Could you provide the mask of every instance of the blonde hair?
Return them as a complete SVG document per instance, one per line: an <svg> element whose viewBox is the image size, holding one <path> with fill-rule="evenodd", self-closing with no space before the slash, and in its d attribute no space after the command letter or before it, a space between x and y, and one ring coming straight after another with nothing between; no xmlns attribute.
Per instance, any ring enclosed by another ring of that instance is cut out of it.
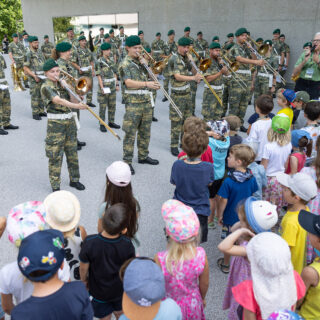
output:
<svg viewBox="0 0 320 320"><path fill-rule="evenodd" d="M268 141L271 142L277 142L279 146L284 146L290 143L291 141L291 133L290 129L285 133L279 133L275 131L271 128L269 128L267 135Z"/></svg>
<svg viewBox="0 0 320 320"><path fill-rule="evenodd" d="M199 233L197 237L194 237L189 240L191 241L181 243L177 242L170 238L169 239L167 252L165 261L166 265L166 268L170 274L173 274L174 270L181 270L182 266L185 261L190 260L190 252L193 252L193 257L197 256L196 255L196 249L199 243L199 238L200 240Z"/></svg>
<svg viewBox="0 0 320 320"><path fill-rule="evenodd" d="M240 160L242 162L242 166L246 168L253 162L254 162L256 156L252 148L249 146L245 144L235 144L237 145L233 145L230 149L230 154L232 154L236 160Z"/></svg>
<svg viewBox="0 0 320 320"><path fill-rule="evenodd" d="M283 88L279 88L281 89L278 89L276 94L277 98L281 99L281 100L287 104L289 107L290 103L283 94L283 93L285 89Z"/></svg>
<svg viewBox="0 0 320 320"><path fill-rule="evenodd" d="M74 228L68 231L64 232L63 233L64 238L69 239L67 238L71 238L71 240L74 236L76 229L77 228Z"/></svg>

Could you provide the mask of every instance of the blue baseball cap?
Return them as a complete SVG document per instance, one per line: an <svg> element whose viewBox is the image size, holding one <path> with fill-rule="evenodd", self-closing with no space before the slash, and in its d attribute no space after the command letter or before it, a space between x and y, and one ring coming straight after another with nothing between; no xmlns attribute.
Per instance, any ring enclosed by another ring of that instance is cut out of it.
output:
<svg viewBox="0 0 320 320"><path fill-rule="evenodd" d="M286 99L291 103L293 103L293 102L296 98L296 94L293 90L289 89L287 89L283 91L283 94Z"/></svg>
<svg viewBox="0 0 320 320"><path fill-rule="evenodd" d="M64 239L63 235L60 231L53 229L48 229L50 230L39 231L32 234L25 238L21 243L17 260L18 260L18 265L21 272L25 277L32 281L36 282L45 281L51 278L59 269L63 262L65 256L64 247ZM46 273L38 277L31 276L30 274L35 271L46 271Z"/></svg>
<svg viewBox="0 0 320 320"><path fill-rule="evenodd" d="M303 130L293 130L291 133L291 142L293 147L299 147L299 141L302 137L306 137L309 141L310 140L312 139L310 135L307 131Z"/></svg>

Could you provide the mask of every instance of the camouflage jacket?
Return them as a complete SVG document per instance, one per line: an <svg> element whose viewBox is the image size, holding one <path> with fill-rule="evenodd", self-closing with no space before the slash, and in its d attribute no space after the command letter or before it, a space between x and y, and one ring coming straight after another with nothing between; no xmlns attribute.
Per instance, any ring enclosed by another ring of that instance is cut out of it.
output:
<svg viewBox="0 0 320 320"><path fill-rule="evenodd" d="M129 88L125 85L125 81L129 79L137 81L148 81L148 74L145 68L141 65L139 61L127 55L122 62L119 67L119 73L122 84L125 86L125 91L148 90L147 88L143 89L137 89ZM126 102L131 103L145 103L150 102L150 94L126 94Z"/></svg>
<svg viewBox="0 0 320 320"><path fill-rule="evenodd" d="M196 52L202 52L206 53L205 52L209 47L208 42L206 40L202 39L200 39L202 40L196 39L194 43L194 47Z"/></svg>
<svg viewBox="0 0 320 320"><path fill-rule="evenodd" d="M50 79L46 79L46 81L42 84L41 89L41 96L44 102L44 104L47 108L47 112L50 113L60 114L63 113L69 113L71 112L70 108L66 107L67 106L58 105L53 103L52 100L57 95L63 99L69 100L69 95L67 91L61 86L59 82L54 82Z"/></svg>
<svg viewBox="0 0 320 320"><path fill-rule="evenodd" d="M19 42L16 44L15 42L11 42L9 45L9 51L8 49L9 54L11 52L14 59L16 63L23 63L24 59L25 51L23 44L20 42Z"/></svg>
<svg viewBox="0 0 320 320"><path fill-rule="evenodd" d="M125 42L128 36L124 34L122 37L119 33L116 37L116 39L118 44L118 48L122 48L122 50L124 50L125 44Z"/></svg>
<svg viewBox="0 0 320 320"><path fill-rule="evenodd" d="M272 44L273 50L276 56L282 56L280 55L284 52L285 54L285 48L282 42L279 41L281 40L272 40Z"/></svg>
<svg viewBox="0 0 320 320"><path fill-rule="evenodd" d="M190 36L187 36L189 37L185 37L191 40L191 44L194 45L195 41L195 39Z"/></svg>
<svg viewBox="0 0 320 320"><path fill-rule="evenodd" d="M170 55L172 53L176 53L177 51L177 43L175 41L171 42L167 41L165 44L164 48L164 52L166 56Z"/></svg>
<svg viewBox="0 0 320 320"><path fill-rule="evenodd" d="M186 81L179 81L175 79L174 74L179 74L187 76L189 76L192 69L192 66L189 60L186 56L184 57L182 56L178 53L174 53L169 60L170 73L171 79L171 86L174 87L181 87L186 85L190 83ZM189 90L191 89L186 89Z"/></svg>
<svg viewBox="0 0 320 320"><path fill-rule="evenodd" d="M215 59L211 59L212 62L210 67L204 72L204 76L207 76L214 75L220 72L221 67L220 69L219 62ZM215 86L222 86L223 82L223 79L222 74L221 76L212 81L209 82L210 85Z"/></svg>
<svg viewBox="0 0 320 320"><path fill-rule="evenodd" d="M7 67L5 60L1 52L0 55L0 84L7 84L7 81L1 79L5 79L5 74L4 69L8 68Z"/></svg>
<svg viewBox="0 0 320 320"><path fill-rule="evenodd" d="M95 46L100 45L103 43L104 39L104 35L101 36L100 34L98 35L94 38L94 44Z"/></svg>
<svg viewBox="0 0 320 320"><path fill-rule="evenodd" d="M114 56L117 56L117 51L115 47L111 44L111 53L110 58L114 63ZM96 57L98 58L102 56L101 48L101 44L99 44L96 52Z"/></svg>
<svg viewBox="0 0 320 320"><path fill-rule="evenodd" d="M41 51L43 54L46 60L50 58L52 53L53 48L54 50L54 45L50 42L46 43L44 43L41 47Z"/></svg>
<svg viewBox="0 0 320 320"><path fill-rule="evenodd" d="M24 62L24 66L29 68L30 70L36 74L40 75L44 75L43 69L43 65L45 61L45 59L41 51L40 50L34 51L32 48L26 55L25 61ZM34 78L28 75L28 78L30 82L35 82Z"/></svg>
<svg viewBox="0 0 320 320"><path fill-rule="evenodd" d="M72 46L72 50L76 50L77 46L76 47L77 42L78 42L76 38L72 39L66 38L61 41L59 42L67 42L71 44Z"/></svg>
<svg viewBox="0 0 320 320"><path fill-rule="evenodd" d="M150 48L151 49L150 45L147 41L143 40L142 42L141 40L141 46L143 46L145 48Z"/></svg>
<svg viewBox="0 0 320 320"><path fill-rule="evenodd" d="M230 49L228 54L229 58L232 62L236 61L236 57L239 56L243 57L244 58L251 59L251 54L250 50L247 46L246 44L242 45L239 45L238 43L234 43L236 44ZM239 71L240 70L250 70L250 65L248 64L244 64L240 63Z"/></svg>
<svg viewBox="0 0 320 320"><path fill-rule="evenodd" d="M103 84L104 87L108 87L113 91L115 91L116 87L115 85L115 81L110 82L106 82L105 80L112 79L114 79L118 71L116 65L111 60L106 60L106 59L102 57L95 61L95 68L96 76L101 76ZM101 89L99 85L98 88L98 92L101 93Z"/></svg>
<svg viewBox="0 0 320 320"><path fill-rule="evenodd" d="M71 58L71 62L76 63L80 68L87 67L91 66L91 63L94 61L92 52L87 48L83 48L79 47L74 51L72 56ZM83 74L91 74L92 72L92 70L88 70L88 71L83 72Z"/></svg>
<svg viewBox="0 0 320 320"><path fill-rule="evenodd" d="M58 64L60 69L68 73L72 76L76 78L78 77L77 72L77 71L72 65L70 61L65 60L61 58L60 57L57 61L57 65Z"/></svg>
<svg viewBox="0 0 320 320"><path fill-rule="evenodd" d="M285 53L285 57L289 52L290 55L290 48L288 44L284 43L283 44Z"/></svg>
<svg viewBox="0 0 320 320"><path fill-rule="evenodd" d="M275 54L271 54L271 56L269 57L264 57L264 58L276 71L278 68L279 63L278 58ZM265 68L262 66L256 66L257 72L260 73L266 73L266 70L268 74L273 74L273 73L266 65ZM269 79L264 77L265 81L269 81ZM263 77L258 77L261 78Z"/></svg>
<svg viewBox="0 0 320 320"><path fill-rule="evenodd" d="M164 53L164 49L165 43L164 41L160 39L161 40L154 40L151 45L151 50L152 48L153 53L162 54Z"/></svg>

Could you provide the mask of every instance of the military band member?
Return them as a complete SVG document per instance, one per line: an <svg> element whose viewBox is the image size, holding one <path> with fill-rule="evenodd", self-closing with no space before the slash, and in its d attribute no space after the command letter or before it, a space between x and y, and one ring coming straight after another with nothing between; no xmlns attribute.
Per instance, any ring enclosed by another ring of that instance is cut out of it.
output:
<svg viewBox="0 0 320 320"><path fill-rule="evenodd" d="M113 48L113 49L116 54L115 62L117 65L119 58L118 42L114 34L114 29L110 29L109 32L110 39L110 43Z"/></svg>
<svg viewBox="0 0 320 320"><path fill-rule="evenodd" d="M41 117L46 117L46 113L44 107L41 97L41 86L44 82L45 78L43 70L43 66L45 59L42 53L39 49L39 44L38 37L34 36L29 36L28 40L30 45L30 49L26 55L24 63L24 72L28 77L30 88L31 102L32 116L34 120L41 120Z"/></svg>
<svg viewBox="0 0 320 320"><path fill-rule="evenodd" d="M232 33L231 33L227 34L227 36L228 40L226 41L222 47L223 50L226 50L226 46L232 43L234 43L234 34Z"/></svg>
<svg viewBox="0 0 320 320"><path fill-rule="evenodd" d="M28 52L29 48L29 43L28 38L29 36L27 32L23 32L22 36L22 40L21 41L23 45L25 51L25 55Z"/></svg>
<svg viewBox="0 0 320 320"><path fill-rule="evenodd" d="M161 61L164 54L164 48L165 44L163 40L161 38L161 34L162 33L158 32L156 34L156 39L152 42L151 47L151 54L155 61Z"/></svg>
<svg viewBox="0 0 320 320"><path fill-rule="evenodd" d="M41 89L41 94L46 106L48 114L47 133L45 141L45 147L46 155L49 160L49 179L53 191L60 190L61 179L60 179L63 156L65 152L70 180L70 186L80 190L84 190L85 186L79 182L80 176L77 149L77 129L74 117L73 109L86 109L85 105L78 103L71 103L69 93L61 85L58 80L60 73L58 64L52 59L48 59L43 66L43 70L47 78Z"/></svg>
<svg viewBox="0 0 320 320"><path fill-rule="evenodd" d="M280 74L283 78L285 74L289 64L290 60L290 49L289 45L285 42L285 35L283 34L281 34L279 38L280 42L282 42L282 43L284 47L284 52L285 56L284 61L284 65L280 73Z"/></svg>
<svg viewBox="0 0 320 320"><path fill-rule="evenodd" d="M149 43L148 42L144 40L144 34L143 30L140 30L138 33L138 35L140 39L141 42L141 46L145 48L147 47L151 48Z"/></svg>
<svg viewBox="0 0 320 320"><path fill-rule="evenodd" d="M120 33L116 36L117 42L118 40L118 45L120 57L119 56L120 60L124 59L127 53L125 49L125 42L127 38L127 34L126 36L124 32L124 27L122 26L120 26L119 31Z"/></svg>
<svg viewBox="0 0 320 320"><path fill-rule="evenodd" d="M192 115L195 116L196 102L196 96L198 84L196 80L195 82L194 80L189 82L190 86L191 94L191 103ZM198 67L200 62L198 58L193 52L189 52L188 54L190 55L195 63ZM190 76L192 76L194 71L190 70L189 73ZM194 46L193 44L190 44L190 48Z"/></svg>
<svg viewBox="0 0 320 320"><path fill-rule="evenodd" d="M117 61L116 54L116 50L114 46L112 46L110 37L108 33L107 32L104 36L104 43L109 43L111 46L111 52L110 59L115 63ZM97 52L96 57L97 55L97 59L98 58L102 56L101 48L100 50L101 46L102 45L98 45Z"/></svg>
<svg viewBox="0 0 320 320"><path fill-rule="evenodd" d="M4 71L7 67L5 60L1 52L0 55L0 135L6 135L9 133L5 130L16 129L20 128L11 124L10 125L11 105L10 95L8 83L5 79L5 75Z"/></svg>
<svg viewBox="0 0 320 320"><path fill-rule="evenodd" d="M68 29L67 27L67 37L63 40L61 41L63 42L67 42L71 44L72 46L72 50L75 50L76 49L77 39L75 37L73 27L69 27Z"/></svg>
<svg viewBox="0 0 320 320"><path fill-rule="evenodd" d="M100 31L99 35L96 36L94 40L94 46L96 46L101 45L104 41L104 28L102 27L98 30Z"/></svg>
<svg viewBox="0 0 320 320"><path fill-rule="evenodd" d="M195 51L199 54L200 57L205 58L206 54L208 50L209 46L207 41L203 39L203 35L202 31L199 31L197 34L197 39L195 40L194 47Z"/></svg>
<svg viewBox="0 0 320 320"><path fill-rule="evenodd" d="M142 64L148 64L141 56L141 39L137 36L129 36L126 41L126 47L128 54L120 65L119 70L121 81L125 85L126 103L126 110L123 121L122 129L125 133L123 144L123 160L129 164L132 174L136 173L132 167L132 163L136 133L137 135L138 157L138 163L155 165L160 164L158 160L153 159L148 156L149 152L150 133L152 120L152 108L151 103L152 95L149 89L159 89L159 83L152 81L148 81L148 75Z"/></svg>
<svg viewBox="0 0 320 320"><path fill-rule="evenodd" d="M191 28L188 26L184 28L184 37L189 39L191 40L191 44L193 45L195 40L190 36Z"/></svg>
<svg viewBox="0 0 320 320"><path fill-rule="evenodd" d="M264 94L273 95L275 91L276 83L276 74L271 71L267 66L257 66L257 70L254 74L252 85L252 90L254 87L254 97L255 101L260 95ZM265 54L265 59L276 71L278 68L278 60L276 56L273 52L272 45L272 40L267 40L263 43L269 45L269 51Z"/></svg>
<svg viewBox="0 0 320 320"><path fill-rule="evenodd" d="M256 43L258 44L257 50L261 45L263 45L264 40L262 40L264 39L260 37L256 39Z"/></svg>
<svg viewBox="0 0 320 320"><path fill-rule="evenodd" d="M95 65L95 69L96 75L98 79L98 91L99 113L100 118L105 121L106 108L108 108L108 121L111 128L119 129L121 127L115 123L116 99L116 91L119 91L119 84L117 78L117 68L113 61L110 59L111 51L111 44L106 42L101 45L102 57L96 60ZM106 132L106 128L102 125L100 125L100 132Z"/></svg>
<svg viewBox="0 0 320 320"><path fill-rule="evenodd" d="M44 42L41 47L41 51L43 54L46 60L50 58L52 55L52 50L54 49L54 45L49 41L49 37L50 36L46 35L44 37Z"/></svg>
<svg viewBox="0 0 320 320"><path fill-rule="evenodd" d="M232 78L232 74L231 73L227 75L223 75L223 85L224 85L222 101L223 105L224 114L226 114L228 107L230 95L231 82ZM230 49L233 47L234 43L235 42L232 42L225 46L225 48L223 54L225 54L227 56Z"/></svg>
<svg viewBox="0 0 320 320"><path fill-rule="evenodd" d="M273 49L276 56L277 56L279 65L278 70L280 72L283 70L285 57L285 48L283 44L280 40L280 29L275 29L273 32L273 37L272 41L273 45ZM281 80L279 78L277 79L276 92L282 85Z"/></svg>
<svg viewBox="0 0 320 320"><path fill-rule="evenodd" d="M247 41L247 35L248 31L244 28L240 28L235 33L236 37L236 41L235 45L231 48L229 52L229 56L232 62L236 61L240 63L240 67L236 72L239 78L246 83L247 87L241 86L233 77L231 81L230 93L229 102L229 113L238 116L243 124L244 118L251 94L251 84L252 78L250 68L250 64L263 66L266 62L263 60L256 60L256 56L252 52L249 47L250 45Z"/></svg>
<svg viewBox="0 0 320 320"><path fill-rule="evenodd" d="M19 41L18 35L16 33L12 34L13 41L9 44L9 49L8 51L11 62L15 65L16 69L19 79L19 83L21 83L21 77L23 78L24 86L25 88L29 88L27 80L27 78L23 76L23 68L24 58L25 52L23 44ZM20 87L24 90L25 90L22 86Z"/></svg>
<svg viewBox="0 0 320 320"><path fill-rule="evenodd" d="M87 41L85 37L86 36L81 36L78 38L79 44L79 48L76 49L73 54L71 60L71 62L74 68L77 69L80 76L84 76L90 78L92 82L95 75L94 68L94 60L92 52L87 48ZM87 92L86 97L86 102L88 106L92 107L96 107L92 102L92 88Z"/></svg>
<svg viewBox="0 0 320 320"><path fill-rule="evenodd" d="M218 36L214 36L212 40L212 42L214 42L219 43L220 41Z"/></svg>
<svg viewBox="0 0 320 320"><path fill-rule="evenodd" d="M175 37L175 31L171 29L171 30L168 31L168 40L165 44L164 51L166 56L170 56L169 55L177 52L177 44L174 39ZM165 78L163 83L165 84L163 85L166 92L170 92L167 90L169 90L170 72L171 68L169 64L170 64L170 59L169 61L165 68L163 72L163 74ZM164 102L168 100L165 96L162 100L162 102Z"/></svg>
<svg viewBox="0 0 320 320"><path fill-rule="evenodd" d="M223 75L228 75L228 70L226 66L222 66L219 60L220 56L221 47L219 43L212 42L210 46L210 58L212 62L210 67L203 73L209 83L220 99L222 99L223 91ZM206 122L221 119L225 114L223 107L221 106L216 98L210 90L208 86L205 83L203 95L202 112L203 118Z"/></svg>
<svg viewBox="0 0 320 320"><path fill-rule="evenodd" d="M173 107L170 104L169 118L171 121L171 143L170 141L171 152L173 156L177 156L179 152L178 148L179 144L180 135L182 135L183 124L186 119L192 115L192 105L190 83L192 81L200 82L203 77L199 74L190 75L189 73L192 69L192 66L187 56L192 40L185 37L179 38L177 53L172 55L169 61L171 68L170 72L171 76L170 80L171 84L171 97L172 99L183 115L183 120L179 117Z"/></svg>

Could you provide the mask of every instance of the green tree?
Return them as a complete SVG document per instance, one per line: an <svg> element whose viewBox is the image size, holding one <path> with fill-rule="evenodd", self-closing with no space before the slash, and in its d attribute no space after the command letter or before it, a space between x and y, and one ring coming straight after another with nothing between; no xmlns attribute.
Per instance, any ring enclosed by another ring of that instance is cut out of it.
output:
<svg viewBox="0 0 320 320"><path fill-rule="evenodd" d="M73 27L71 23L71 22L73 18L71 17L56 17L54 18L53 19L53 24L55 40L56 43L60 41L62 39L66 37L66 31L68 27Z"/></svg>
<svg viewBox="0 0 320 320"><path fill-rule="evenodd" d="M1 0L0 3L0 39L2 40L4 35L7 34L9 38L10 40L11 38L12 33L13 33L22 31L24 27L22 19L22 17L21 0Z"/></svg>

